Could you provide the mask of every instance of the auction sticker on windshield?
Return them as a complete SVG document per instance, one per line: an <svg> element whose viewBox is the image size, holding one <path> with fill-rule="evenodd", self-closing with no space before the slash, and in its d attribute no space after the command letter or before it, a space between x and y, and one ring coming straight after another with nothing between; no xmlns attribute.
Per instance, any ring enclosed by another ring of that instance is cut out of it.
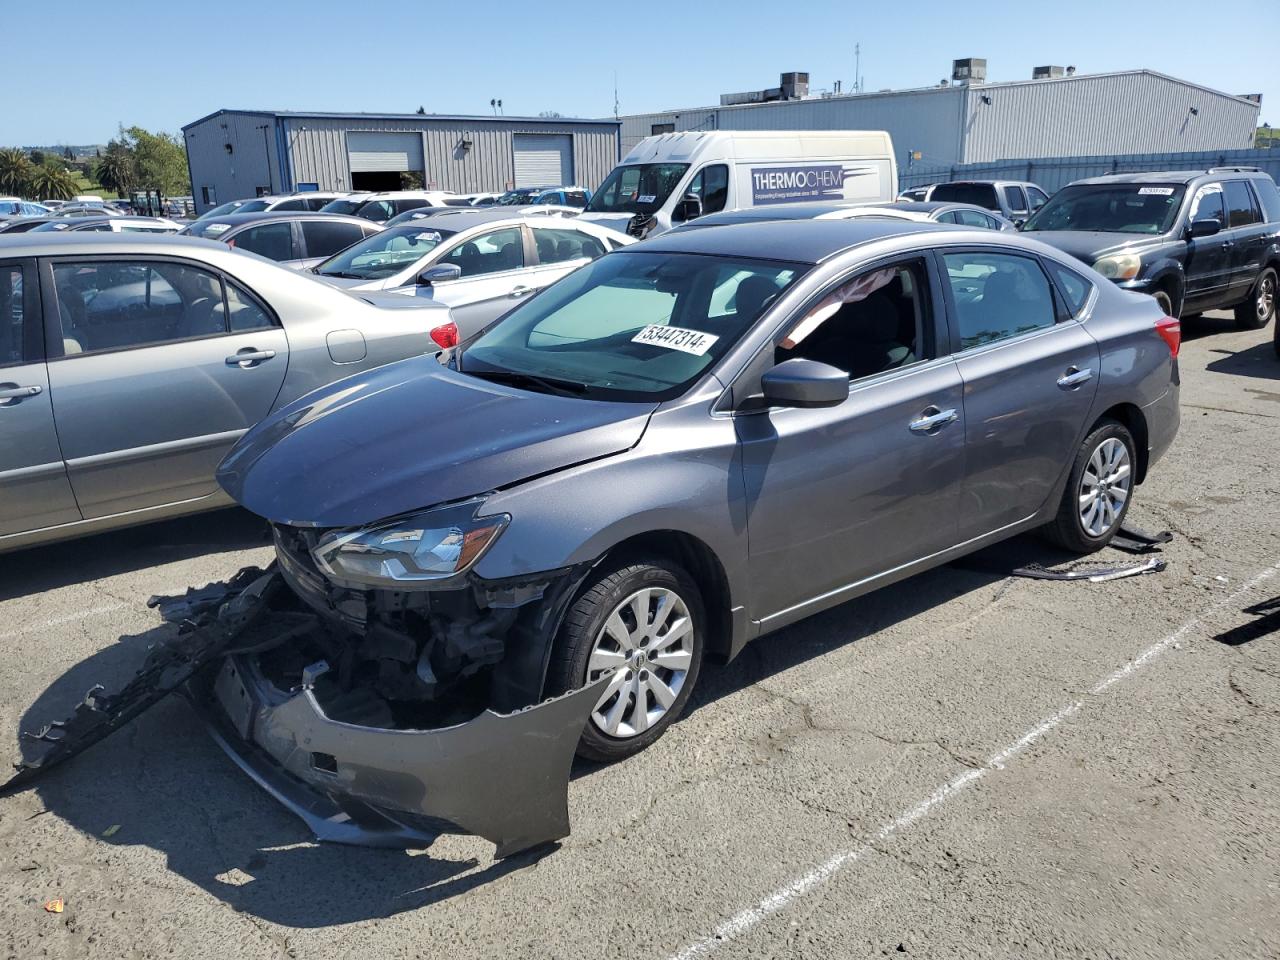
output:
<svg viewBox="0 0 1280 960"><path fill-rule="evenodd" d="M1175 190L1171 187L1141 187L1138 192L1139 195L1171 196Z"/></svg>
<svg viewBox="0 0 1280 960"><path fill-rule="evenodd" d="M718 339L718 336L694 330L662 325L648 325L632 338L632 342L659 346L700 356L704 355Z"/></svg>

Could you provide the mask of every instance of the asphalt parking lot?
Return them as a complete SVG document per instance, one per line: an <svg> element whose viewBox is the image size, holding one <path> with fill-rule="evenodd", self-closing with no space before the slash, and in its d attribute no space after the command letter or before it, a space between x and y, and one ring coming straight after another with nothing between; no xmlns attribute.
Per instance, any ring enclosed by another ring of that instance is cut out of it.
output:
<svg viewBox="0 0 1280 960"><path fill-rule="evenodd" d="M754 644L735 663L705 671L694 711L648 752L614 767L581 767L569 791L574 834L551 854L495 862L483 840L455 836L413 853L321 846L223 757L182 702L171 699L31 790L0 802L0 898L6 957L138 958L218 955L224 960L267 957L805 957L874 956L1275 957L1280 938L1280 623L1250 609L1280 595L1280 369L1267 332L1237 333L1225 316L1184 323L1182 433L1136 497L1131 519L1147 529L1174 531L1166 572L1099 584L1012 579L992 570L1061 558L1027 537L984 553L981 564L943 568L851 603ZM161 627L146 598L213 580L270 557L257 522L243 513L225 512L0 557L0 741L16 758L19 730L65 714L92 683L120 684ZM66 899L61 915L41 908L53 896Z"/></svg>

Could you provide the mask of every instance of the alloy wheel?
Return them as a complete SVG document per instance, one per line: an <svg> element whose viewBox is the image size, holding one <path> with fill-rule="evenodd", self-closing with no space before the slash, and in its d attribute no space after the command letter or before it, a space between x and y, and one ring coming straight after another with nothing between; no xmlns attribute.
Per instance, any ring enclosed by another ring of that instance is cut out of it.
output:
<svg viewBox="0 0 1280 960"><path fill-rule="evenodd" d="M1132 476L1129 450L1123 441L1114 437L1108 437L1094 450L1082 475L1078 492L1079 516L1082 528L1089 537L1102 538L1117 524L1129 496Z"/></svg>
<svg viewBox="0 0 1280 960"><path fill-rule="evenodd" d="M587 683L593 682L612 669L613 673L592 714L592 723L603 733L623 740L647 732L671 708L683 687L693 658L693 623L686 603L674 590L656 587L639 590L622 600L609 615L596 638L587 665Z"/></svg>
<svg viewBox="0 0 1280 960"><path fill-rule="evenodd" d="M1259 323L1264 324L1270 320L1276 305L1276 276L1269 273L1262 278L1256 295L1255 306Z"/></svg>

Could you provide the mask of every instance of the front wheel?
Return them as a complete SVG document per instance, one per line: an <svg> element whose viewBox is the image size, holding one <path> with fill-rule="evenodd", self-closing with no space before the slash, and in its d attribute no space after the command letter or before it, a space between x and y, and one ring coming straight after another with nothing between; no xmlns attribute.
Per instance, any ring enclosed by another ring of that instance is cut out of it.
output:
<svg viewBox="0 0 1280 960"><path fill-rule="evenodd" d="M607 568L587 584L571 607L555 643L548 673L547 692L553 695L591 683L612 672L579 742L578 755L591 760L612 761L633 755L655 741L683 713L697 679L702 658L705 619L699 591L685 570L661 558Z"/></svg>
<svg viewBox="0 0 1280 960"><path fill-rule="evenodd" d="M1049 541L1071 552L1082 554L1093 553L1105 547L1120 529L1128 509L1134 482L1135 446L1129 430L1118 421L1104 420L1086 437L1077 454L1056 518L1043 529Z"/></svg>
<svg viewBox="0 0 1280 960"><path fill-rule="evenodd" d="M1156 290L1152 295L1166 316L1174 317L1172 300L1170 294L1163 290Z"/></svg>
<svg viewBox="0 0 1280 960"><path fill-rule="evenodd" d="M1272 268L1266 268L1260 274L1248 299L1234 307L1236 326L1242 330L1263 329L1275 317L1277 306L1277 271Z"/></svg>

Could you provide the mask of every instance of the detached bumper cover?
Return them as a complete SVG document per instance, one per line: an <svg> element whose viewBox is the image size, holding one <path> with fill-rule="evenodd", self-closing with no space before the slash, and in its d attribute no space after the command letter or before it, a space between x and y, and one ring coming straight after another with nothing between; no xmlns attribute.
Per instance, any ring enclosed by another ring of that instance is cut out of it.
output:
<svg viewBox="0 0 1280 960"><path fill-rule="evenodd" d="M428 843L441 833L462 831L484 837L496 845L499 858L569 835L567 787L576 746L607 679L509 715L486 710L470 722L434 730L405 730L365 727L329 719L309 687L285 696L257 675L250 657L227 659L213 685L193 691L197 707L219 742L239 766L310 826L321 841L403 846L406 841Z"/></svg>

